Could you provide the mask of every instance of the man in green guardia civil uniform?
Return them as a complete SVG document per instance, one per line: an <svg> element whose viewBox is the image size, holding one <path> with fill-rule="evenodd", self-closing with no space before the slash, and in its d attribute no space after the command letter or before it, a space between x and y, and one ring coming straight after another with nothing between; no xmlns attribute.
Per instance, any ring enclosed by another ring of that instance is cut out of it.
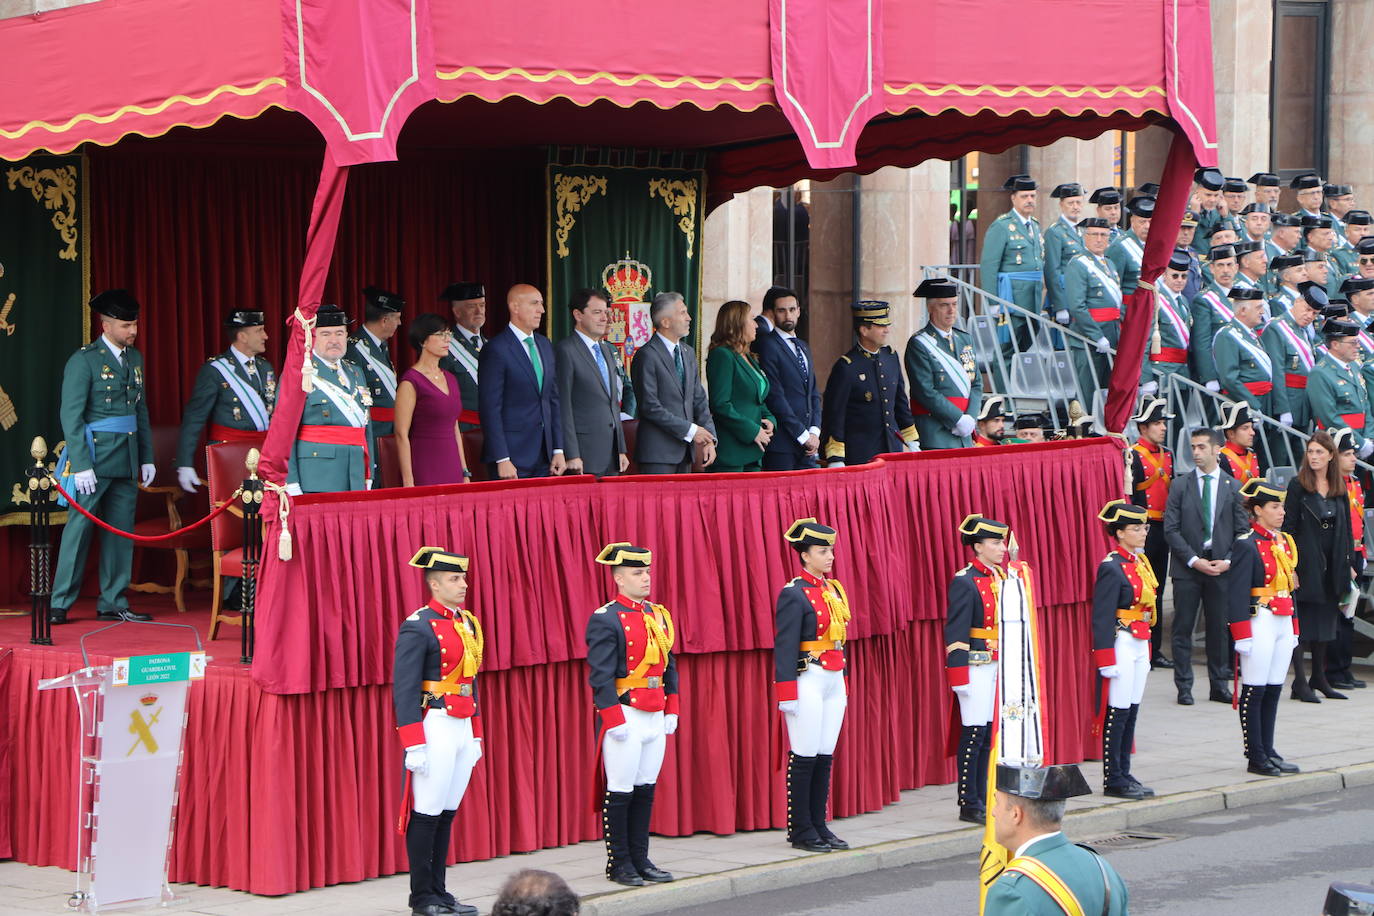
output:
<svg viewBox="0 0 1374 916"><path fill-rule="evenodd" d="M1302 283L1298 297L1284 314L1273 318L1265 324L1260 339L1274 366L1274 407L1281 422L1303 431L1310 429L1312 419L1306 392L1310 374L1315 364L1319 341L1313 323L1328 303L1324 290L1315 284Z"/></svg>
<svg viewBox="0 0 1374 916"><path fill-rule="evenodd" d="M177 475L180 486L188 492L195 492L200 481L194 466L195 448L208 422L207 443L212 444L227 441L261 441L266 432L276 397L276 378L271 364L261 356L268 340L263 311L235 308L225 317L224 326L232 341L225 352L209 359L197 373L191 396L184 409L177 450Z"/></svg>
<svg viewBox="0 0 1374 916"><path fill-rule="evenodd" d="M449 305L454 321L448 356L441 360L440 367L457 377L462 406L459 422L460 431L467 431L478 428L480 424L478 409L478 356L488 340L481 334L486 318L485 290L482 283L470 281L453 282L439 294L439 300ZM630 395L630 386L626 383L626 396Z"/></svg>
<svg viewBox="0 0 1374 916"><path fill-rule="evenodd" d="M313 373L311 389L306 395L296 439L288 462L287 491L293 494L371 489L372 484L372 457L375 446L369 415L371 396L363 370L346 358L348 317L337 305L324 305L319 308L312 336L313 352L304 371Z"/></svg>
<svg viewBox="0 0 1374 916"><path fill-rule="evenodd" d="M1238 234L1238 239L1244 237L1245 233L1243 211L1250 202L1248 185L1243 179L1232 177L1226 177L1223 182L1222 193L1222 201L1227 214L1221 219L1223 223L1231 226Z"/></svg>
<svg viewBox="0 0 1374 916"><path fill-rule="evenodd" d="M1276 288L1269 302L1271 316L1276 317L1288 313L1299 296L1299 284L1307 281L1306 269L1301 254L1283 254L1273 259L1270 264L1270 272L1275 277Z"/></svg>
<svg viewBox="0 0 1374 916"><path fill-rule="evenodd" d="M116 528L132 532L138 487L151 485L155 475L152 437L148 416L142 355L132 347L137 337L140 305L128 291L114 288L97 295L89 305L99 317L101 337L72 354L64 368L60 402L60 416L65 446L58 459L58 477L77 504ZM79 595L94 524L73 508L63 531L52 589L50 622L65 624L70 608ZM100 592L97 609L99 619L148 621L152 617L132 610L125 595L131 574L133 541L102 530L99 566Z"/></svg>
<svg viewBox="0 0 1374 916"><path fill-rule="evenodd" d="M1307 394L1314 420L1329 430L1345 426L1353 429L1358 457L1365 460L1374 450L1374 413L1371 409L1367 384L1359 360L1360 344L1358 340L1361 329L1359 324L1348 319L1332 318L1324 322L1322 329L1326 351L1319 359L1309 378Z"/></svg>
<svg viewBox="0 0 1374 916"><path fill-rule="evenodd" d="M384 436L393 434L397 373L391 359L389 342L399 327L405 300L398 295L369 285L362 290L365 300L364 322L357 334L349 337L346 358L363 370L372 401L370 412L372 436ZM373 479L379 478L379 458L374 450L371 454L373 465Z"/></svg>
<svg viewBox="0 0 1374 916"><path fill-rule="evenodd" d="M1228 297L1238 271L1238 259L1233 245L1222 245L1209 250L1210 279L1190 304L1192 333L1191 354L1195 380L1214 392L1221 391L1213 355L1213 344L1218 331L1233 320L1234 314Z"/></svg>
<svg viewBox="0 0 1374 916"><path fill-rule="evenodd" d="M1059 214L1055 221L1043 230L1044 254L1044 276L1049 313L1056 316L1065 308L1063 302L1063 269L1069 260L1082 249L1082 241L1076 228L1086 199L1084 190L1080 184L1074 182L1057 185L1052 191L1050 197L1058 202ZM1067 324L1067 313L1062 323Z"/></svg>
<svg viewBox="0 0 1374 916"><path fill-rule="evenodd" d="M1344 234L1348 215L1355 207L1355 200L1353 186L1347 184L1325 183L1323 187L1323 209L1333 218L1333 222L1338 238L1338 246Z"/></svg>
<svg viewBox="0 0 1374 916"><path fill-rule="evenodd" d="M929 322L908 340L904 356L915 426L923 449L970 448L982 397L982 379L978 370L972 336L955 327L958 311L958 287L945 278L931 278L923 281L912 296L926 298Z"/></svg>
<svg viewBox="0 0 1374 916"><path fill-rule="evenodd" d="M1258 172L1247 179L1247 183L1254 187L1254 202L1268 205L1272 211L1277 211L1281 192L1281 180L1277 174L1270 172Z"/></svg>
<svg viewBox="0 0 1374 916"><path fill-rule="evenodd" d="M1129 215L1130 228L1118 236L1110 243L1105 256L1115 267L1121 279L1123 297L1131 295L1137 289L1144 249L1153 216L1155 201L1153 197L1137 196L1128 201L1126 208Z"/></svg>
<svg viewBox="0 0 1374 916"><path fill-rule="evenodd" d="M1225 178L1220 171L1214 168L1200 168L1194 174L1194 188L1188 209L1197 214L1198 227L1193 244L1194 250L1204 256L1213 245L1211 235L1222 221L1222 215L1219 208L1221 203L1221 192L1225 182Z"/></svg>
<svg viewBox="0 0 1374 916"><path fill-rule="evenodd" d="M1275 365L1259 336L1259 330L1267 307L1261 291L1234 287L1227 294L1234 312L1234 318L1218 329L1212 346L1213 358L1221 393L1231 400L1247 403L1253 416L1258 413L1277 418L1275 387L1282 383L1281 368ZM1271 450L1269 464L1275 464Z"/></svg>
<svg viewBox="0 0 1374 916"><path fill-rule="evenodd" d="M1142 394L1155 395L1163 386L1167 376L1178 374L1188 377L1189 344L1192 336L1190 309L1182 294L1187 284L1192 261L1189 252L1177 248L1172 254L1160 281L1156 283L1156 306L1153 330L1142 377Z"/></svg>
<svg viewBox="0 0 1374 916"><path fill-rule="evenodd" d="M1356 276L1358 272L1358 262L1357 245L1373 230L1374 216L1368 210L1352 209L1346 213L1344 221L1344 234L1331 254L1339 273L1345 277Z"/></svg>
<svg viewBox="0 0 1374 916"><path fill-rule="evenodd" d="M1110 238L1110 226L1101 217L1090 217L1080 221L1078 228L1084 242L1085 250L1073 258L1065 269L1065 298L1070 317L1070 329L1092 341L1090 350L1076 340L1073 345L1073 354L1085 410L1090 409L1093 393L1107 386L1111 371L1110 355L1119 341L1123 304L1121 283L1115 266L1104 257Z"/></svg>
<svg viewBox="0 0 1374 916"><path fill-rule="evenodd" d="M1009 301L1032 314L1040 314L1043 306L1044 282L1043 238L1034 216L1037 203L1037 183L1027 175L1012 175L1001 188L1010 193L1011 209L994 220L984 237L980 266L981 287L987 292ZM1004 354L1009 360L1013 353L1028 349L1032 332L1025 319L1015 315L998 315L998 333Z"/></svg>
<svg viewBox="0 0 1374 916"><path fill-rule="evenodd" d="M983 910L984 916L1063 916L1067 913L1120 916L1129 912L1129 895L1125 883L1112 865L1090 848L1071 843L1061 830L1067 798L1092 794L1077 765L1024 766L997 763L992 813L995 841L1012 856L1004 869L988 889Z"/></svg>
<svg viewBox="0 0 1374 916"><path fill-rule="evenodd" d="M1120 227L1123 197L1120 191L1114 187L1096 188L1087 201L1095 207L1095 216L1106 220L1111 228L1110 240L1114 241L1121 231Z"/></svg>

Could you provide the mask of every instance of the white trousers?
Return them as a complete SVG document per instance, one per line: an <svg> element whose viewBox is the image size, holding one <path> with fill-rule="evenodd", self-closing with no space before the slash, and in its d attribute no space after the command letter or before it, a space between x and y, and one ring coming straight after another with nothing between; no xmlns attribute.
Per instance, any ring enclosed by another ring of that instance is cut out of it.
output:
<svg viewBox="0 0 1374 916"><path fill-rule="evenodd" d="M649 712L622 705L629 732L628 737L622 741L610 737L608 732L603 735L602 752L608 792L632 792L635 786L654 784L661 768L666 746L663 711Z"/></svg>
<svg viewBox="0 0 1374 916"><path fill-rule="evenodd" d="M842 724L847 704L847 691L844 672L826 670L813 663L797 679L797 712L784 715L792 752L799 756L813 757L819 754L833 754Z"/></svg>
<svg viewBox="0 0 1374 916"><path fill-rule="evenodd" d="M995 711L998 664L992 664L968 666L969 681L967 694L956 693L960 709L961 724L965 726L978 726L990 724Z"/></svg>
<svg viewBox="0 0 1374 916"><path fill-rule="evenodd" d="M1276 616L1267 608L1261 607L1251 619L1252 640L1250 653L1240 656L1241 676L1242 684L1256 686L1283 684L1293 651L1298 642L1297 636L1293 633L1293 616Z"/></svg>
<svg viewBox="0 0 1374 916"><path fill-rule="evenodd" d="M1115 654L1118 677L1109 680L1108 704L1115 708L1126 709L1141 702L1148 674L1151 645L1148 639L1137 639L1125 630L1118 630L1115 643Z"/></svg>
<svg viewBox="0 0 1374 916"><path fill-rule="evenodd" d="M471 719L451 717L439 709L428 709L423 720L428 763L426 772L412 774L414 811L427 815L439 815L443 810L457 810L467 788L473 768L480 756L480 744L473 736Z"/></svg>

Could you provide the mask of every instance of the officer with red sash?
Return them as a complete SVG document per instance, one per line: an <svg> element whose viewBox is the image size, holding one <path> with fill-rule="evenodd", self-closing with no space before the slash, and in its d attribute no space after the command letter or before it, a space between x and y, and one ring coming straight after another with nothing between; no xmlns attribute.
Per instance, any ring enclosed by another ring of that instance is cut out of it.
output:
<svg viewBox="0 0 1374 916"><path fill-rule="evenodd" d="M986 820L987 769L992 745L992 728L997 692L997 602L1005 574L1002 567L1008 552L1009 525L974 514L966 517L959 526L960 541L973 552L973 560L954 576L949 587L945 631L947 679L957 699L961 726L957 757L959 820L982 825Z"/></svg>
<svg viewBox="0 0 1374 916"><path fill-rule="evenodd" d="M1260 476L1258 455L1252 448L1256 433L1246 404L1239 402L1221 404L1221 419L1220 426L1226 441L1219 454L1219 463L1222 469L1242 484Z"/></svg>
<svg viewBox="0 0 1374 916"><path fill-rule="evenodd" d="M1174 471L1173 454L1164 444L1173 415L1167 412L1167 401L1159 398L1145 398L1134 418L1140 438L1132 448L1131 462L1132 488L1129 501L1136 506L1147 510L1149 533L1144 552L1158 579L1163 582L1167 576L1169 551L1163 530L1164 511ZM1173 669L1173 663L1162 654L1163 627L1158 624L1162 617L1163 594L1161 589L1157 599L1155 619L1157 625L1152 628L1150 668Z"/></svg>
<svg viewBox="0 0 1374 916"><path fill-rule="evenodd" d="M1237 539L1233 548L1228 600L1230 628L1239 657L1242 686L1238 704L1248 773L1270 776L1299 772L1298 766L1286 762L1274 748L1275 721L1286 673L1298 638L1292 593L1296 585L1297 548L1292 536L1282 531L1284 516L1284 491L1260 477L1247 482L1240 490L1252 520L1252 529Z"/></svg>
<svg viewBox="0 0 1374 916"><path fill-rule="evenodd" d="M310 391L306 394L296 438L288 462L287 489L291 494L361 490L372 486L373 457L376 453L369 413L372 405L371 393L363 370L345 357L348 343L346 314L335 305L322 305L317 312L315 326L310 334L313 354L301 371L310 378Z"/></svg>
<svg viewBox="0 0 1374 916"><path fill-rule="evenodd" d="M1367 458L1374 450L1374 419L1371 415L1369 396L1359 361L1359 325L1346 319L1332 318L1324 322L1322 330L1326 342L1325 351L1310 376L1307 393L1314 418L1320 428L1333 429L1349 427L1353 432L1358 457Z"/></svg>
<svg viewBox="0 0 1374 916"><path fill-rule="evenodd" d="M1121 500L1109 502L1098 515L1115 547L1099 565L1093 595L1092 626L1093 661L1106 683L1106 707L1102 728L1105 795L1128 799L1139 799L1155 795L1131 775L1130 764L1139 709L1149 670L1150 632L1154 622L1159 583L1144 552L1149 532L1147 511Z"/></svg>
<svg viewBox="0 0 1374 916"><path fill-rule="evenodd" d="M826 816L834 752L847 705L845 642L851 613L847 595L841 583L829 576L833 568L836 531L811 517L795 521L784 537L799 554L802 570L780 592L776 603L774 656L776 696L786 725L790 749L787 774L788 840L794 848L815 852L849 849L848 844L827 829Z"/></svg>
<svg viewBox="0 0 1374 916"><path fill-rule="evenodd" d="M603 801L603 827L608 859L605 873L610 881L629 886L674 881L674 877L648 859L649 830L656 783L666 748L666 736L675 733L678 723L678 675L672 651L676 635L668 609L649 601L652 551L624 542L607 544L595 561L612 569L618 593L615 599L592 612L586 631L590 684L599 718L606 789Z"/></svg>
<svg viewBox="0 0 1374 916"><path fill-rule="evenodd" d="M467 595L468 557L433 547L421 547L409 564L422 570L431 600L404 620L396 640L393 691L398 733L405 752L405 767L414 793L401 817L409 864L412 916L477 915L477 907L458 903L445 887L445 873L453 820L468 785L473 768L482 755L482 732L475 678L483 660L484 634L476 616L461 607Z"/></svg>

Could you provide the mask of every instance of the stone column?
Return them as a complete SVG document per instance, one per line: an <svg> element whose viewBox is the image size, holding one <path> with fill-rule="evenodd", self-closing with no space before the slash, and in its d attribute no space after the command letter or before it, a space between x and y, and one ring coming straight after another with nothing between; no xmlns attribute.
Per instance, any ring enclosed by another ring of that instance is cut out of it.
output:
<svg viewBox="0 0 1374 916"><path fill-rule="evenodd" d="M810 311L807 319L808 337L813 353L819 385L823 388L832 365L851 345L851 322L849 305L854 299L852 276L852 201L858 177L846 174L827 182L812 182L811 189L809 266L809 287L805 307Z"/></svg>
<svg viewBox="0 0 1374 916"><path fill-rule="evenodd" d="M1160 181L1174 135L1172 130L1163 126L1156 125L1147 127L1135 133L1135 175L1137 184ZM1245 178L1262 169L1256 169L1239 176Z"/></svg>
<svg viewBox="0 0 1374 916"><path fill-rule="evenodd" d="M1333 0L1331 7L1332 16L1331 83L1329 102L1329 174L1331 179L1354 187L1357 205L1367 209L1374 204L1374 124L1370 121L1369 112L1374 109L1374 88L1365 65L1368 37L1374 29L1374 4L1366 0Z"/></svg>
<svg viewBox="0 0 1374 916"><path fill-rule="evenodd" d="M704 227L701 306L698 322L702 353L714 329L716 312L724 302L737 299L753 303L755 315L772 280L772 213L773 189L764 187L739 194L707 215Z"/></svg>
<svg viewBox="0 0 1374 916"><path fill-rule="evenodd" d="M1220 167L1224 175L1245 178L1258 171L1268 170L1270 158L1270 85L1272 61L1273 5L1269 0L1212 0L1213 52Z"/></svg>
<svg viewBox="0 0 1374 916"><path fill-rule="evenodd" d="M1116 131L1109 131L1091 140L1064 138L1044 147L1034 147L1029 150L1029 173L1038 181L1040 192L1037 216L1044 225L1059 217L1057 203L1048 196L1056 185L1077 180L1089 194L1096 188L1114 184L1114 163Z"/></svg>

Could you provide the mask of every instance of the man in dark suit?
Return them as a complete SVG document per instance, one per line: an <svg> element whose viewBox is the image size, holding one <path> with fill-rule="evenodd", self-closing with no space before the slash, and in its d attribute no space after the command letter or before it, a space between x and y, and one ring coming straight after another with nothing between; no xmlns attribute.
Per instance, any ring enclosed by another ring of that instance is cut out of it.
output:
<svg viewBox="0 0 1374 916"><path fill-rule="evenodd" d="M771 439L763 454L764 470L790 470L817 467L820 441L821 400L814 373L814 362L808 345L795 334L800 314L800 306L796 293L786 287L771 287L764 296L761 320L771 327L766 333L761 327L753 346L770 387L765 403L778 422L778 434Z"/></svg>
<svg viewBox="0 0 1374 916"><path fill-rule="evenodd" d="M650 311L650 318L656 332L649 342L637 350L631 366L632 382L638 403L638 425L635 458L640 472L646 474L689 473L692 467L693 448L701 448L703 465L710 465L715 459L716 434L705 390L700 380L696 354L685 341L690 328L690 314L680 292L663 292L655 295Z"/></svg>
<svg viewBox="0 0 1374 916"><path fill-rule="evenodd" d="M541 293L531 285L517 283L508 293L509 326L482 348L479 360L478 403L484 437L484 458L491 466L491 478L510 479L563 474L565 467L560 404L555 375L554 348L548 339L536 332L545 310Z"/></svg>
<svg viewBox="0 0 1374 916"><path fill-rule="evenodd" d="M603 340L609 321L609 295L603 290L579 289L574 293L569 307L575 327L574 332L555 345L557 382L567 470L572 473L588 473L599 477L616 475L625 471L629 462L621 420L622 381L614 366L618 358L615 348Z"/></svg>
<svg viewBox="0 0 1374 916"><path fill-rule="evenodd" d="M1205 616L1207 666L1211 701L1230 703L1233 699L1229 686L1232 652L1227 620L1227 579L1234 540L1250 528L1237 481L1219 468L1219 452L1223 437L1212 428L1193 429L1189 440L1196 469L1175 477L1170 487L1164 512L1163 531L1171 556L1169 565L1174 587L1174 617L1172 629L1174 675L1179 705L1192 705L1192 635L1200 603Z"/></svg>

